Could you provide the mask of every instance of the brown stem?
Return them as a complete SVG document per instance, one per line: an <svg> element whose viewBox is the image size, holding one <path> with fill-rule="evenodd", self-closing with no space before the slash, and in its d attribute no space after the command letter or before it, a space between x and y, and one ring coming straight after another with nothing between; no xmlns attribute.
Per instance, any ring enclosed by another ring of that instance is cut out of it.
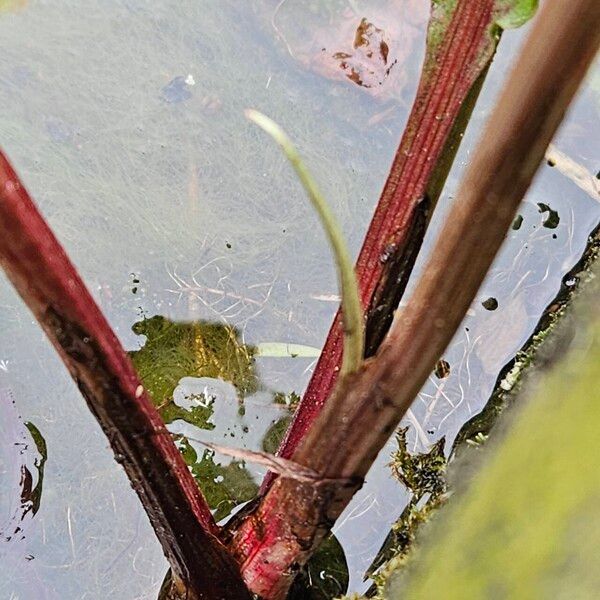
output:
<svg viewBox="0 0 600 600"><path fill-rule="evenodd" d="M0 151L0 263L15 287L54 345L109 440L117 461L122 464L149 517L174 572L187 588L190 598L219 599L223 598L244 599L250 598L235 562L217 538L218 530L209 508L121 345L57 240L31 200L26 190L4 155Z"/></svg>
<svg viewBox="0 0 600 600"><path fill-rule="evenodd" d="M520 202L544 156L545 151L600 44L600 3L596 0L547 0L521 53L512 74L492 114L459 189L450 220L446 222L409 304L397 313L390 332L375 357L367 361L362 370L340 381L326 406L293 457L294 461L321 474L324 484L316 486L282 476L276 480L253 513L243 521L232 534L231 547L242 567L243 577L251 590L268 599L282 599L297 567L305 562L353 495L377 455L415 397L460 324L508 230Z"/></svg>
<svg viewBox="0 0 600 600"><path fill-rule="evenodd" d="M374 354L388 330L409 278L433 209L459 144L498 40L498 28L493 25L495 0L459 0L452 13L433 8L428 30L427 50L422 75L413 108L357 261L356 269L362 305L367 313L366 332L366 357ZM337 313L315 370L278 454L284 457L290 457L318 415L336 383L342 359L342 338L341 315ZM275 477L270 473L263 483L262 492L266 490Z"/></svg>

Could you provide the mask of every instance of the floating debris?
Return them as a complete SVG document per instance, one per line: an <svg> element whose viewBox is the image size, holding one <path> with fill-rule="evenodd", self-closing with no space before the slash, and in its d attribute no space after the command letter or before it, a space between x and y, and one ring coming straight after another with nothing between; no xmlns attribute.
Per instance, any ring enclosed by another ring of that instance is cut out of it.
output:
<svg viewBox="0 0 600 600"><path fill-rule="evenodd" d="M515 218L511 226L512 230L518 230L520 229L523 222L523 216L519 214Z"/></svg>

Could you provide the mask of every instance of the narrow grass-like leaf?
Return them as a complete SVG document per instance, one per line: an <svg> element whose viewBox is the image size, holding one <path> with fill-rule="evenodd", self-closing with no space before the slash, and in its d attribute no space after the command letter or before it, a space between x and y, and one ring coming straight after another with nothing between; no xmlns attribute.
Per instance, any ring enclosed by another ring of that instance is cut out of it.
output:
<svg viewBox="0 0 600 600"><path fill-rule="evenodd" d="M336 263L341 290L344 333L344 351L341 372L347 374L357 370L363 360L364 350L364 332L363 313L359 297L358 287L354 269L344 237L337 221L291 140L279 125L267 116L253 109L247 109L245 113L246 117L265 131L277 142L292 165L321 221L332 249Z"/></svg>

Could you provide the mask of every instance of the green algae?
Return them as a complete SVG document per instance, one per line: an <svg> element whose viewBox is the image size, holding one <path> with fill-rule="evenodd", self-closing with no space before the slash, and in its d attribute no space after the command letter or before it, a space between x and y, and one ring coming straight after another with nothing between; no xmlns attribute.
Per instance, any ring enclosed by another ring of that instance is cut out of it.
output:
<svg viewBox="0 0 600 600"><path fill-rule="evenodd" d="M276 421L268 430L264 436L262 442L262 451L272 454L276 454L280 444L291 422L291 416L286 416Z"/></svg>
<svg viewBox="0 0 600 600"><path fill-rule="evenodd" d="M258 380L254 365L255 348L242 343L239 339L239 332L232 326L204 321L186 322L174 322L160 315L136 322L131 329L137 334L146 336L146 341L140 350L129 352L138 373L160 411L171 400L176 386L183 377L206 377L228 381L235 387L240 399L258 390Z"/></svg>
<svg viewBox="0 0 600 600"><path fill-rule="evenodd" d="M243 344L236 329L230 326L200 321L186 323L174 322L162 316L155 316L135 323L132 329L136 334L146 336L146 341L140 350L129 352L144 385L149 392L165 423L170 424L177 420L184 421L202 430L211 430L216 426L212 421L216 399L202 394L185 397L192 405L188 408L181 406L174 401L174 391L183 377L205 377L227 381L236 388L240 401L247 395L255 392L260 387L254 365L254 348ZM205 450L200 456L185 436L177 435L178 446L195 479L202 490L217 520L227 517L234 507L253 498L258 491L258 487L242 461L234 460L225 465L218 463L212 450Z"/></svg>
<svg viewBox="0 0 600 600"><path fill-rule="evenodd" d="M254 498L258 491L258 486L248 472L243 461L233 460L227 465L216 463L214 450L206 450L199 456L186 437L181 435L178 440L180 450L187 464L191 466L191 471L209 505L214 512L215 519L218 521L228 516L233 508Z"/></svg>

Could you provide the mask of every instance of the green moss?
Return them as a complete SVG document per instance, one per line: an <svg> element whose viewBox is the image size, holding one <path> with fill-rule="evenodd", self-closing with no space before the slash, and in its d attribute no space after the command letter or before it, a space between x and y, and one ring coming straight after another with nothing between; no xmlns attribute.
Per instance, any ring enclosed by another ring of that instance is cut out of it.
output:
<svg viewBox="0 0 600 600"><path fill-rule="evenodd" d="M600 374L600 313L597 302L598 284L597 280L587 296L586 319L579 325L571 351L539 384L530 400L516 416L503 440L477 469L477 474L461 497L457 497L435 520L421 548L417 548L408 571L391 576L386 585L386 598L437 598L442 588L444 598L483 598L500 596L514 598L595 598L600 583L595 563L596 550L600 544L600 471L596 465L600 450L600 406L598 402L598 378Z"/></svg>
<svg viewBox="0 0 600 600"><path fill-rule="evenodd" d="M410 549L421 524L427 521L432 511L439 507L445 501L446 483L445 475L447 462L444 450L445 438L441 438L426 453L412 454L408 451L406 436L408 428L398 430L397 436L398 450L393 453L390 465L393 475L411 492L411 498L398 519L394 524L383 545L366 574L371 578L379 588L385 582L391 565L395 566L403 561Z"/></svg>
<svg viewBox="0 0 600 600"><path fill-rule="evenodd" d="M441 438L432 446L428 452L419 454L412 454L408 451L406 437L408 428L402 428L397 434L398 449L392 456L391 468L394 476L411 491L418 501L427 494L438 496L445 492L445 482L444 477L446 465L446 458L444 453L445 437Z"/></svg>

